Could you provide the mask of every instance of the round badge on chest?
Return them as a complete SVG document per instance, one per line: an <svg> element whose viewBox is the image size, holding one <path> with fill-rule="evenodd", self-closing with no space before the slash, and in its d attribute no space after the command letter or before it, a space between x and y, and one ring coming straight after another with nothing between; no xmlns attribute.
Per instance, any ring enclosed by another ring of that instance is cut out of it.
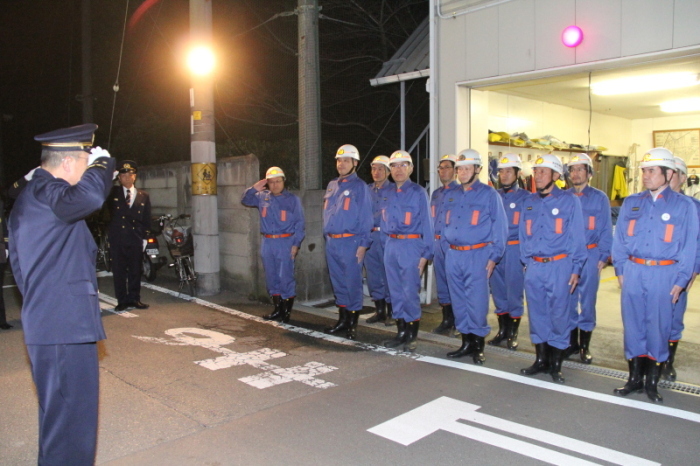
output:
<svg viewBox="0 0 700 466"><path fill-rule="evenodd" d="M343 193L344 196L348 196L350 195L350 191L349 190L345 190Z"/></svg>
<svg viewBox="0 0 700 466"><path fill-rule="evenodd" d="M558 208L554 208L552 211L553 216L554 215L558 215L559 214L559 210Z"/></svg>
<svg viewBox="0 0 700 466"><path fill-rule="evenodd" d="M661 215L661 219L664 221L666 221L670 220L671 217L669 213L665 213Z"/></svg>
<svg viewBox="0 0 700 466"><path fill-rule="evenodd" d="M514 209L516 206L516 204L514 203L510 203L509 207L512 209Z"/></svg>

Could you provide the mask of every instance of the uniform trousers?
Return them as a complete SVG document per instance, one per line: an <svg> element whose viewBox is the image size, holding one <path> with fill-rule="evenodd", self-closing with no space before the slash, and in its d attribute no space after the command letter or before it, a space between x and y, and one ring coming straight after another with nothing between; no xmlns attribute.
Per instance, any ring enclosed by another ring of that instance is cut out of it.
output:
<svg viewBox="0 0 700 466"><path fill-rule="evenodd" d="M513 318L523 317L524 309L524 268L520 260L520 247L518 243L513 245L507 245L502 259L496 265L490 279L490 283L496 314L508 313Z"/></svg>
<svg viewBox="0 0 700 466"><path fill-rule="evenodd" d="M572 260L568 257L562 259L545 263L533 262L526 267L524 285L528 308L531 340L533 344L545 343L562 350L568 348L570 341L570 334L575 324L571 318L570 306L569 302L571 298L569 281L573 270Z"/></svg>
<svg viewBox="0 0 700 466"><path fill-rule="evenodd" d="M668 344L671 334L674 306L670 295L678 270L678 264L663 266L648 266L626 261L623 270L623 285L621 295L621 302L624 333L624 346L626 359L642 356L648 356L658 362L665 362L669 357Z"/></svg>
<svg viewBox="0 0 700 466"><path fill-rule="evenodd" d="M287 299L296 296L296 285L294 273L294 261L291 257L291 249L293 245L293 237L275 238L265 238L263 235L261 246L261 255L266 279L266 283L269 294L273 296L279 295L283 299Z"/></svg>
<svg viewBox="0 0 700 466"><path fill-rule="evenodd" d="M600 252L597 247L588 250L588 258L584 264L581 273L578 285L574 292L570 301L571 318L577 327L585 331L594 331L596 324L596 309L597 295L600 281L600 277L598 267ZM579 311L579 303L580 305L580 314Z"/></svg>
<svg viewBox="0 0 700 466"><path fill-rule="evenodd" d="M450 295L453 299L452 305L455 318L455 327L463 335L474 334L480 337L486 337L490 332L490 327L487 322L489 299L489 285L486 268L489 257L490 249L486 247L467 251L454 250L448 247L446 251L446 269Z"/></svg>
<svg viewBox="0 0 700 466"><path fill-rule="evenodd" d="M384 265L384 243L381 241L386 241L385 236L381 231L371 232L372 244L366 253L364 260L364 264L366 272L368 289L372 300L377 301L383 299L391 303L387 282L386 273Z"/></svg>
<svg viewBox="0 0 700 466"><path fill-rule="evenodd" d="M95 461L98 423L99 373L97 347L95 343L51 345L26 345L31 362L33 378L36 386L39 405L39 465L93 465Z"/></svg>
<svg viewBox="0 0 700 466"><path fill-rule="evenodd" d="M337 306L344 307L350 311L359 311L363 308L362 261L358 262L356 255L359 244L359 240L357 236L341 238L332 238L326 235L326 256L331 282L335 296Z"/></svg>
<svg viewBox="0 0 700 466"><path fill-rule="evenodd" d="M442 305L452 304L446 272L445 259L445 247L448 247L446 242L441 239L436 239L434 242L434 248L433 267L435 275L437 292L438 303Z"/></svg>
<svg viewBox="0 0 700 466"><path fill-rule="evenodd" d="M137 239L136 240L125 242L110 242L110 252L112 264L112 270L116 297L119 304L123 304L134 303L140 301L141 276L142 272L143 248L142 241Z"/></svg>
<svg viewBox="0 0 700 466"><path fill-rule="evenodd" d="M418 268L424 243L421 239L405 239L389 238L385 246L385 256L384 260L393 310L393 317L397 319L403 319L407 322L412 322L421 319L420 292L421 285L420 272Z"/></svg>

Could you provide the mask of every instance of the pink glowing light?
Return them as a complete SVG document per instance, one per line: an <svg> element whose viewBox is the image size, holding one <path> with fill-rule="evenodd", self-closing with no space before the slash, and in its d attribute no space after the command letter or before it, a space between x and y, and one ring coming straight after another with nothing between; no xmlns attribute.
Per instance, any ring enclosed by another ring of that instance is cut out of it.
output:
<svg viewBox="0 0 700 466"><path fill-rule="evenodd" d="M583 38L583 33L581 29L577 26L570 26L563 30L562 37L562 41L565 46L570 47L576 47L582 42Z"/></svg>

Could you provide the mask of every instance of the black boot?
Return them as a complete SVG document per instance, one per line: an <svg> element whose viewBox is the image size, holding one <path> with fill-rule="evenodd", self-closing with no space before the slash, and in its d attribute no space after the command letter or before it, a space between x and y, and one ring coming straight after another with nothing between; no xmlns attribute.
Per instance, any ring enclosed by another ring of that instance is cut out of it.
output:
<svg viewBox="0 0 700 466"><path fill-rule="evenodd" d="M568 359L571 355L579 353L580 348L578 340L578 328L574 328L571 332L570 337L570 344L568 348L564 352L564 359Z"/></svg>
<svg viewBox="0 0 700 466"><path fill-rule="evenodd" d="M473 334L473 338L475 349L473 353L473 360L475 364L479 365L483 365L485 361L484 350L485 337L478 336Z"/></svg>
<svg viewBox="0 0 700 466"><path fill-rule="evenodd" d="M375 301L375 306L376 310L375 314L367 319L366 322L369 323L384 322L386 319L386 302L384 298L379 300Z"/></svg>
<svg viewBox="0 0 700 466"><path fill-rule="evenodd" d="M274 307L273 313L263 316L263 320L279 320L282 318L283 314L282 304L282 300L280 294L272 296Z"/></svg>
<svg viewBox="0 0 700 466"><path fill-rule="evenodd" d="M391 303L387 302L386 304L387 308L387 316L385 322L385 326L390 326L395 325L396 321L393 317L393 308Z"/></svg>
<svg viewBox="0 0 700 466"><path fill-rule="evenodd" d="M386 347L391 348L395 348L402 345L406 342L407 336L407 325L404 319L397 319L396 322L397 330L397 334L392 339L383 341L382 344Z"/></svg>
<svg viewBox="0 0 700 466"><path fill-rule="evenodd" d="M679 341L668 341L669 351L669 356L666 362L663 363L662 368L662 376L664 380L671 382L675 382L677 378L677 375L673 365L675 358L676 351Z"/></svg>
<svg viewBox="0 0 700 466"><path fill-rule="evenodd" d="M282 301L281 306L283 313L281 320L282 323L288 323L290 319L295 297L290 297Z"/></svg>
<svg viewBox="0 0 700 466"><path fill-rule="evenodd" d="M518 346L518 334L519 326L522 318L517 318L509 317L509 331L508 335L507 344L508 349L513 351L517 350Z"/></svg>
<svg viewBox="0 0 700 466"><path fill-rule="evenodd" d="M347 329L348 321L348 312L345 307L339 307L339 317L337 323L333 326L329 327L325 329L325 333L333 335Z"/></svg>
<svg viewBox="0 0 700 466"><path fill-rule="evenodd" d="M446 357L455 358L459 358L468 355L473 354L476 350L476 345L473 334L462 334L462 344L458 350L451 352L447 353Z"/></svg>
<svg viewBox="0 0 700 466"><path fill-rule="evenodd" d="M521 369L520 373L529 376L544 372L549 372L549 367L547 345L546 343L540 343L535 345L536 353L536 359L533 365L527 368Z"/></svg>
<svg viewBox="0 0 700 466"><path fill-rule="evenodd" d="M346 311L348 314L347 323L348 321L347 329L347 333L346 337L350 340L356 340L357 332L357 328L359 319L360 311Z"/></svg>
<svg viewBox="0 0 700 466"><path fill-rule="evenodd" d="M664 398L659 394L657 389L658 383L661 373L661 365L663 364L652 360L647 361L646 380L644 388L649 399L655 403L662 403Z"/></svg>
<svg viewBox="0 0 700 466"><path fill-rule="evenodd" d="M417 337L420 324L420 319L415 321L405 323L407 327L406 332L406 340L404 350L411 352L415 351L417 344Z"/></svg>
<svg viewBox="0 0 700 466"><path fill-rule="evenodd" d="M497 333L494 338L488 341L488 344L492 346L499 346L502 341L508 339L510 319L509 314L505 313L503 314L498 314L498 320L499 328Z"/></svg>
<svg viewBox="0 0 700 466"><path fill-rule="evenodd" d="M432 330L432 334L440 334L447 335L451 332L454 327L454 316L453 309L451 303L446 305L442 306L442 313L443 319L439 326Z"/></svg>
<svg viewBox="0 0 700 466"><path fill-rule="evenodd" d="M563 384L566 382L562 374L561 369L565 351L552 346L548 345L550 352L550 364L552 380L556 383Z"/></svg>
<svg viewBox="0 0 700 466"><path fill-rule="evenodd" d="M641 392L644 388L644 370L646 358L636 357L628 360L629 372L629 377L627 383L622 387L614 389L614 394L622 396L626 396L632 393Z"/></svg>
<svg viewBox="0 0 700 466"><path fill-rule="evenodd" d="M591 364L592 360L592 356L590 352L590 342L592 334L592 331L588 331L580 330L580 357L582 362L586 364Z"/></svg>

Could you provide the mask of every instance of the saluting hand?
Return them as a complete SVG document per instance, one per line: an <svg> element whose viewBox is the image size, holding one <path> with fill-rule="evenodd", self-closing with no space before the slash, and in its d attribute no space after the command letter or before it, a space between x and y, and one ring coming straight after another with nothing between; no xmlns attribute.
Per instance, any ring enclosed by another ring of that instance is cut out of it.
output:
<svg viewBox="0 0 700 466"><path fill-rule="evenodd" d="M255 183L253 186L254 189L259 192L265 189L265 185L267 184L267 179L262 179Z"/></svg>
<svg viewBox="0 0 700 466"><path fill-rule="evenodd" d="M570 279L568 283L570 286L570 293L571 295L574 291L579 281L579 275L577 274L571 274L571 275Z"/></svg>

